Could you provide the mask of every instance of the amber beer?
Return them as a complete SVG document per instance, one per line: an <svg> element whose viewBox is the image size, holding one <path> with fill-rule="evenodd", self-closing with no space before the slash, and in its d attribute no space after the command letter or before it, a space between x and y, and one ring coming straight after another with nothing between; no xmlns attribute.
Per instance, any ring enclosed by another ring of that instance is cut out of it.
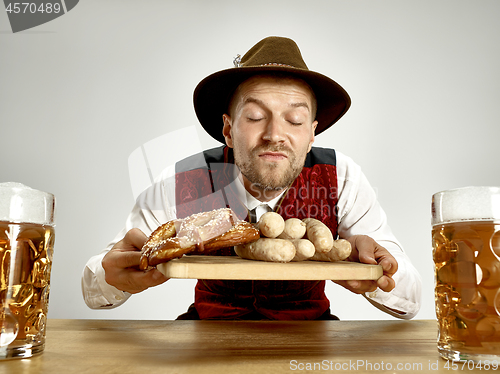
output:
<svg viewBox="0 0 500 374"><path fill-rule="evenodd" d="M54 234L53 217L54 200L52 195L31 189L18 184L0 184L0 359L25 358L41 353L44 349L50 285L50 278L55 238Z"/></svg>
<svg viewBox="0 0 500 374"><path fill-rule="evenodd" d="M500 205L500 189L485 187L471 187L447 191L434 195L432 207L433 219L432 235L433 249L433 258L435 265L435 300L438 325L438 350L443 357L452 360L470 360L483 363L500 364Z"/></svg>

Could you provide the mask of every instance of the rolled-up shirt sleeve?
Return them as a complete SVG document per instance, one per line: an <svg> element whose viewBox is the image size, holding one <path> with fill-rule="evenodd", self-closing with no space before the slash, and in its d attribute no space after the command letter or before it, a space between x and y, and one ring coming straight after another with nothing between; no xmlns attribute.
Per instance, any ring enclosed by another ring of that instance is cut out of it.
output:
<svg viewBox="0 0 500 374"><path fill-rule="evenodd" d="M389 314L399 318L409 319L414 317L419 311L421 303L421 276L413 265L389 227L386 215L379 203L374 190L361 170L361 168L348 157L337 151L337 174L339 194L338 209L339 226L338 231L340 238L348 238L354 235L366 235L371 237L390 252L398 262L398 270L393 277L396 284L395 288L389 292L385 292L379 289L364 295L374 306Z"/></svg>
<svg viewBox="0 0 500 374"><path fill-rule="evenodd" d="M87 262L82 275L82 291L85 303L92 309L107 309L114 308L124 303L129 298L131 294L119 290L113 286L109 285L105 280L105 276L101 261L104 256L110 249L105 249L101 254L94 256Z"/></svg>

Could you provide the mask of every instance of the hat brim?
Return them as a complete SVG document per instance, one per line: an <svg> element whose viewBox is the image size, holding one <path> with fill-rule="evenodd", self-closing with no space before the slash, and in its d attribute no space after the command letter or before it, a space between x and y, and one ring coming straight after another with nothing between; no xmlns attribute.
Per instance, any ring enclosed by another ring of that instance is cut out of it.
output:
<svg viewBox="0 0 500 374"><path fill-rule="evenodd" d="M214 73L202 80L195 89L193 98L195 111L200 123L207 133L220 142L226 143L222 132L223 125L222 115L228 111L229 102L238 85L247 79L255 75L276 72L285 72L291 76L302 79L312 87L317 100L317 110L316 119L318 123L315 134L317 135L329 128L345 114L351 105L350 97L340 85L328 77L318 73L308 70L282 66L272 66L247 67L231 68Z"/></svg>

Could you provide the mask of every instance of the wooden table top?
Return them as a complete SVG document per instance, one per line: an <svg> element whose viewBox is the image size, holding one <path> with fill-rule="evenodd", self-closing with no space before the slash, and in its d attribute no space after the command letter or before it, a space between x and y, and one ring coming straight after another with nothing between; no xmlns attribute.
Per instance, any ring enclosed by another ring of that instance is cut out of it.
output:
<svg viewBox="0 0 500 374"><path fill-rule="evenodd" d="M61 373L148 373L267 373L296 372L375 373L451 373L455 372L484 373L489 371L474 369L458 369L446 368L446 361L439 357L436 344L437 328L436 321L431 320L349 321L141 321L115 320L66 320L48 319L46 350L40 355L28 359L0 361L0 373L56 374Z"/></svg>

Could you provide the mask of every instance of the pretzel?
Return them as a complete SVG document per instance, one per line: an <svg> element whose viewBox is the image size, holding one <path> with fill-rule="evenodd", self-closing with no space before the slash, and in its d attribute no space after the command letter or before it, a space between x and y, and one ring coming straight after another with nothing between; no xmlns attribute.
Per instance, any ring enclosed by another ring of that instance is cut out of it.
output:
<svg viewBox="0 0 500 374"><path fill-rule="evenodd" d="M170 261L175 258L179 258L188 253L197 254L206 254L225 247L230 247L255 241L260 237L259 231L250 223L238 220L229 207L216 210L192 215L184 219L170 221L157 228L150 236L143 247L139 266L141 270L145 270L150 266L155 266L161 263Z"/></svg>

